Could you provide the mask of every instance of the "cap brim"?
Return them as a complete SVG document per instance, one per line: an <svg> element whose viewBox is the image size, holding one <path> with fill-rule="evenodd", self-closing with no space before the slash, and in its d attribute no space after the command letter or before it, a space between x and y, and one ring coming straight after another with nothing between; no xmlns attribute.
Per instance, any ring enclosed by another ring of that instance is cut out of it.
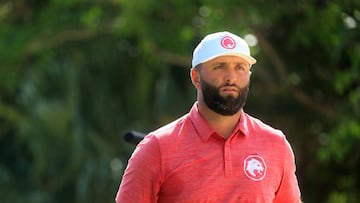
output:
<svg viewBox="0 0 360 203"><path fill-rule="evenodd" d="M250 56L244 54L234 53L224 53L216 55L215 55L212 57L206 59L206 60L198 62L198 64L196 66L199 64L204 63L218 57L223 56L237 56L244 59L245 60L251 65L255 64L257 62L256 59ZM193 68L195 68L194 66Z"/></svg>

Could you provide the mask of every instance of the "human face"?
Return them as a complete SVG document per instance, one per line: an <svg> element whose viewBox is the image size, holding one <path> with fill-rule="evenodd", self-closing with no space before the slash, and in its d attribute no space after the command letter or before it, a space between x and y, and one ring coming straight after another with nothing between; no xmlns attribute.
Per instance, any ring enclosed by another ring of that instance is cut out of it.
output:
<svg viewBox="0 0 360 203"><path fill-rule="evenodd" d="M219 57L201 65L199 72L199 77L200 89L202 93L203 102L208 106L208 108L221 115L235 115L245 104L249 89L250 65L245 61L238 57L228 56Z"/></svg>

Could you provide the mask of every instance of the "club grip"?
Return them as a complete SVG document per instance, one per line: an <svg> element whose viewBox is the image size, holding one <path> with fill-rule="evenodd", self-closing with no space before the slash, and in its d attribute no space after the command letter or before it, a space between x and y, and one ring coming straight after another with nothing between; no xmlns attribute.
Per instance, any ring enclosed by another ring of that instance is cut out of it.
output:
<svg viewBox="0 0 360 203"><path fill-rule="evenodd" d="M141 132L133 131L129 131L125 133L124 138L125 141L136 145L144 138L146 134Z"/></svg>

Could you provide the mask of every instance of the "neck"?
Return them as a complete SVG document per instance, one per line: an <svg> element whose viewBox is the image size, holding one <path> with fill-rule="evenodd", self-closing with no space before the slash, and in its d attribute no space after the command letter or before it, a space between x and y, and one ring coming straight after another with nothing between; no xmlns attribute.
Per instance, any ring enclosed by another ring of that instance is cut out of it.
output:
<svg viewBox="0 0 360 203"><path fill-rule="evenodd" d="M229 116L225 116L217 113L207 107L205 103L200 103L199 101L198 105L199 111L202 116L217 133L226 139L231 136L232 133L234 129L237 125L240 119L242 110L239 110L236 114Z"/></svg>

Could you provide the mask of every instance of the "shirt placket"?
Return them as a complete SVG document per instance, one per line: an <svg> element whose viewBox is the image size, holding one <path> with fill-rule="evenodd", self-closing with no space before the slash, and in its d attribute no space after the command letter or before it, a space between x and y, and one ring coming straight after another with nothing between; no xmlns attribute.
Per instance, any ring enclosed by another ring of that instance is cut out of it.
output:
<svg viewBox="0 0 360 203"><path fill-rule="evenodd" d="M224 145L224 159L225 173L225 177L228 177L232 175L232 165L231 148L231 144L230 140L227 140Z"/></svg>

